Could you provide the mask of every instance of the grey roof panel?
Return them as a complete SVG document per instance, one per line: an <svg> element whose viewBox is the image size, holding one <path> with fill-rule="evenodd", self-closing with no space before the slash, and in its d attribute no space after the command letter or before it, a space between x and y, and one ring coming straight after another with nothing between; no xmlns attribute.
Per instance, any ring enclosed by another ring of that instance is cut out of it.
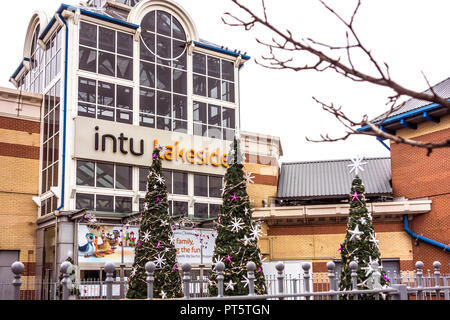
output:
<svg viewBox="0 0 450 320"><path fill-rule="evenodd" d="M354 174L350 174L348 165L352 163L351 160L326 160L322 161L312 161L304 162L282 163L278 186L278 198L295 198L299 199L304 198L345 196L349 194ZM368 158L364 160L368 164L364 166L364 170L359 174L366 189L366 194L371 194L392 195L392 188L390 183L391 177L391 167L390 158L382 157L384 158Z"/></svg>
<svg viewBox="0 0 450 320"><path fill-rule="evenodd" d="M420 100L412 98L399 105L395 107L393 111L388 118L401 114L426 106L431 104L430 101ZM446 99L450 98L450 77L432 87L433 91L439 96ZM387 113L387 111L381 115L373 119L371 122L376 122L384 119ZM431 95L432 93L431 88L423 92Z"/></svg>

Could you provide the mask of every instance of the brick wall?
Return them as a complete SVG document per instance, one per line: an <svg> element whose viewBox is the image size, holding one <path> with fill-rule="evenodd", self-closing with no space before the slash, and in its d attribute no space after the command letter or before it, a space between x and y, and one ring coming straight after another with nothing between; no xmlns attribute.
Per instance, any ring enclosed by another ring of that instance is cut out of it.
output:
<svg viewBox="0 0 450 320"><path fill-rule="evenodd" d="M405 197L409 199L428 197L432 202L431 212L416 216L409 223L410 229L417 234L434 240L450 246L450 148L436 149L428 157L425 150L399 144L391 144L392 185L395 197ZM429 244L419 241L417 246L412 238L414 261L420 260L424 262L426 268L432 269L432 263L437 260L441 262L443 272L450 272L450 253ZM450 127L439 131L415 137L414 139L427 142L445 140L450 136Z"/></svg>
<svg viewBox="0 0 450 320"><path fill-rule="evenodd" d="M18 102L14 100L13 90L8 89L11 94L2 97L0 101L0 107L2 111L0 118L0 250L19 250L19 260L24 263L25 269L22 279L23 283L33 282L35 277L36 247L36 231L37 207L31 197L38 195L40 129L39 116L41 102L38 95L33 95L33 103L25 99L29 111L26 115L27 119L21 119L21 114L16 111L10 115L4 110L17 110ZM25 295L25 291L20 294ZM23 94L25 98L27 94Z"/></svg>

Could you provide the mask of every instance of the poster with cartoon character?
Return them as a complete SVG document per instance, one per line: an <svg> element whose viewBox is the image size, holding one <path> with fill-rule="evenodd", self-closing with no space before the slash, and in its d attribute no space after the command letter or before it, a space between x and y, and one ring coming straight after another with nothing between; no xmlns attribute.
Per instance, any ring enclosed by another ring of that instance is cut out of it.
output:
<svg viewBox="0 0 450 320"><path fill-rule="evenodd" d="M133 263L134 259L134 249L138 239L139 229L136 227L104 225L98 225L78 224L78 263L102 263L111 262L115 264L129 263Z"/></svg>

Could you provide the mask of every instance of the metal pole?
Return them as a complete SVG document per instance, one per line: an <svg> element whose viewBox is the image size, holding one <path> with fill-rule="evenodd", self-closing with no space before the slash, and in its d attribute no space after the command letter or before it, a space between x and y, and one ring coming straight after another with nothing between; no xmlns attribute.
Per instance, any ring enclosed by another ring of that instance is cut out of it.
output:
<svg viewBox="0 0 450 320"><path fill-rule="evenodd" d="M254 284L255 279L254 272L256 269L256 264L253 262L248 262L246 266L248 271L247 274L249 289L249 294L250 296L254 296L255 295Z"/></svg>
<svg viewBox="0 0 450 320"><path fill-rule="evenodd" d="M417 274L417 284L418 292L417 290L418 298L418 299L423 300L423 294L421 289L423 285L423 269L424 265L422 261L418 261L416 262Z"/></svg>
<svg viewBox="0 0 450 320"><path fill-rule="evenodd" d="M440 300L440 289L439 291L440 285L440 269L441 265L439 261L434 261L433 264L434 269L435 269L434 273L435 279L436 293L436 299L439 300Z"/></svg>
<svg viewBox="0 0 450 320"><path fill-rule="evenodd" d="M284 292L284 277L283 272L285 267L283 263L279 262L276 266L277 271L278 275L277 274L278 286L278 292L279 294L283 294ZM283 300L283 298L280 298L280 300Z"/></svg>
<svg viewBox="0 0 450 320"><path fill-rule="evenodd" d="M147 262L145 266L145 268L147 276L146 280L147 284L147 300L152 300L153 298L153 292L154 272L156 268L156 265L152 262Z"/></svg>
<svg viewBox="0 0 450 320"><path fill-rule="evenodd" d="M22 283L21 278L22 275L24 271L24 266L22 262L16 261L11 265L11 269L14 274L14 279L12 283L14 290L13 296L13 300L20 300L20 288Z"/></svg>
<svg viewBox="0 0 450 320"><path fill-rule="evenodd" d="M328 275L330 283L330 291L333 292L337 291L335 277L336 279L335 270L335 263L332 261L331 261L327 263ZM338 295L332 295L331 298L333 300L338 300Z"/></svg>
<svg viewBox="0 0 450 320"><path fill-rule="evenodd" d="M305 293L309 293L310 291L310 276L309 271L311 267L312 266L308 263L303 263L302 266L304 273L304 289ZM306 296L307 301L308 300L311 300L311 296Z"/></svg>
<svg viewBox="0 0 450 320"><path fill-rule="evenodd" d="M183 277L184 294L184 298L186 299L190 299L190 282L191 278L190 275L191 265L187 263L186 263L182 265Z"/></svg>
<svg viewBox="0 0 450 320"><path fill-rule="evenodd" d="M351 269L351 273L352 289L354 290L358 290L357 285L357 271L358 265L355 261L351 261L349 265L350 269ZM355 294L354 296L354 300L358 300L358 294Z"/></svg>
<svg viewBox="0 0 450 320"><path fill-rule="evenodd" d="M105 264L104 267L106 273L106 277L105 281L106 285L106 299L108 300L112 300L112 291L113 281L114 283L113 275L115 271L115 267L113 263L109 262Z"/></svg>
<svg viewBox="0 0 450 320"><path fill-rule="evenodd" d="M225 268L225 264L221 261L217 263L216 262L215 269L217 273L217 279L218 293L218 297L223 297L224 295L224 277L223 272Z"/></svg>

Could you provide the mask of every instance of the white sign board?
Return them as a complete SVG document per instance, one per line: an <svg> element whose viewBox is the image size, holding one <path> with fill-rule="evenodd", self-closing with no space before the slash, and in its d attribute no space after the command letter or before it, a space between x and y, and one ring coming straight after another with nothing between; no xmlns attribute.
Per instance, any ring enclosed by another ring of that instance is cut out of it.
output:
<svg viewBox="0 0 450 320"><path fill-rule="evenodd" d="M180 229L172 231L175 239L175 247L177 251L177 260L179 264L189 263L190 264L212 264L212 257L214 252L215 244L216 232L212 230L208 230L204 229L200 230L187 230Z"/></svg>

